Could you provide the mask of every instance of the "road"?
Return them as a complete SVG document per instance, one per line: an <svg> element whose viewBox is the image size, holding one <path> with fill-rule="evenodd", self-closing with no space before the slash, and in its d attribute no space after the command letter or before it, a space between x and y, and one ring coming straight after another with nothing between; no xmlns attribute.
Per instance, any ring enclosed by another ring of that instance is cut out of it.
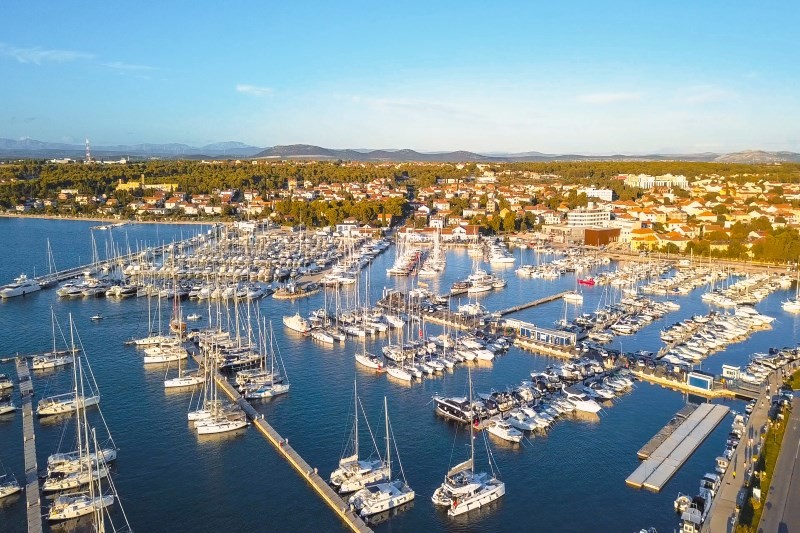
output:
<svg viewBox="0 0 800 533"><path fill-rule="evenodd" d="M800 532L800 467L798 463L800 456L800 398L795 397L780 453L768 492L764 510L757 531L767 533L775 532L780 533Z"/></svg>
<svg viewBox="0 0 800 533"><path fill-rule="evenodd" d="M746 430L723 477L719 491L712 501L712 506L708 516L704 522L702 531L712 533L732 533L737 515L736 506L736 498L745 481L747 466L754 464L752 455L762 436L761 428L767 424L771 397L767 389L774 393L782 382L780 378L780 369L770 375L769 379L761 388L761 394L752 413L749 418Z"/></svg>

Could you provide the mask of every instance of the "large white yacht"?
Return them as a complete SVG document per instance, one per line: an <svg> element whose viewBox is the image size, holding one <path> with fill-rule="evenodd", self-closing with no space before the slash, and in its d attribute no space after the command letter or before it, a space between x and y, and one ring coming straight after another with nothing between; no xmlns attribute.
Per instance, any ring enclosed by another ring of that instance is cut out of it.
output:
<svg viewBox="0 0 800 533"><path fill-rule="evenodd" d="M14 282L0 289L0 295L3 299L20 296L23 296L27 294L41 290L41 286L34 280L28 279L25 274L21 274Z"/></svg>
<svg viewBox="0 0 800 533"><path fill-rule="evenodd" d="M283 321L284 325L290 329L302 333L306 333L311 330L311 325L305 318L301 317L299 313L294 314L296 315L288 316L284 316Z"/></svg>

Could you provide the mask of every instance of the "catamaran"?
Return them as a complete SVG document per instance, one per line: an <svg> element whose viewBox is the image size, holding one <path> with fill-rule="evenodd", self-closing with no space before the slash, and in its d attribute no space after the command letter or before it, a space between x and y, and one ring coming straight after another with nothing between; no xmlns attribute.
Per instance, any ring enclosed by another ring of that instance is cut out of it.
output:
<svg viewBox="0 0 800 533"><path fill-rule="evenodd" d="M447 473L441 486L436 489L432 497L432 502L436 505L448 508L448 516L453 517L477 509L498 499L505 494L505 484L497 478L494 472L493 457L484 433L484 442L487 452L491 474L483 472L476 473L474 469L474 427L478 426L480 422L470 409L469 437L470 449L470 458L450 469ZM469 405L472 406L472 394L471 373L468 369L469 383Z"/></svg>
<svg viewBox="0 0 800 533"><path fill-rule="evenodd" d="M357 387L354 381L354 417L351 442L346 450L353 453L340 459L338 468L330 474L330 483L342 494L353 492L362 489L368 484L383 481L389 479L389 468L379 456L375 459L359 460L359 453L358 413L360 405L357 393ZM375 445L374 438L367 422L367 427ZM364 413L365 421L367 415ZM377 444L375 447L377 453Z"/></svg>
<svg viewBox="0 0 800 533"><path fill-rule="evenodd" d="M372 483L364 487L349 498L349 503L362 518L387 511L412 501L416 495L407 483L398 454L398 458L402 479ZM386 430L386 463L387 479L391 479L391 449L390 442L393 442L390 433L390 425L386 397L384 397L385 424ZM397 452L396 443L394 452Z"/></svg>

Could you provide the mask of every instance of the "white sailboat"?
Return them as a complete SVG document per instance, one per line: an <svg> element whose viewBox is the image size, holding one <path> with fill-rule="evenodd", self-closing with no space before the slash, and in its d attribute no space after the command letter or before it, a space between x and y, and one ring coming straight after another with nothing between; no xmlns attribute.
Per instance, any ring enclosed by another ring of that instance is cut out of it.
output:
<svg viewBox="0 0 800 533"><path fill-rule="evenodd" d="M355 353L355 361L365 367L381 371L383 370L383 362L379 357L367 351L366 346L366 336L362 336L362 350ZM366 308L362 317L364 324L366 321Z"/></svg>
<svg viewBox="0 0 800 533"><path fill-rule="evenodd" d="M0 476L0 499L10 496L19 492L22 490L20 485L13 474L8 474L3 466L2 473ZM0 466L2 466L1 462Z"/></svg>
<svg viewBox="0 0 800 533"><path fill-rule="evenodd" d="M361 517L366 517L387 511L412 501L415 497L415 493L406 482L398 452L398 460L403 480L386 481L369 484L349 498L349 503ZM387 478L391 480L391 448L390 444L393 440L390 434L390 426L386 396L384 398L385 423L386 431L386 461ZM397 454L396 444L394 450Z"/></svg>
<svg viewBox="0 0 800 533"><path fill-rule="evenodd" d="M53 344L52 351L38 354L33 357L31 363L32 370L47 370L62 367L72 363L73 359L71 350L58 350L56 344L56 328L57 322L54 311L51 307L52 338Z"/></svg>
<svg viewBox="0 0 800 533"><path fill-rule="evenodd" d="M288 381L285 367L283 364L278 347L274 340L274 336L271 322L270 321L269 336L269 342L263 342L264 350L267 351L270 361L270 379L256 387L244 390L243 396L247 399L260 399L273 397L288 393L291 385ZM278 378L276 374L275 362L277 356L283 372L283 377ZM266 324L264 323L263 334L266 335Z"/></svg>
<svg viewBox="0 0 800 533"><path fill-rule="evenodd" d="M204 376L199 371L199 369L181 369L180 358L178 361L178 372L177 376L170 378L165 377L164 384L164 388L182 388L191 387L202 384L205 380Z"/></svg>
<svg viewBox="0 0 800 533"><path fill-rule="evenodd" d="M800 313L800 271L798 271L798 276L795 282L795 287L796 289L795 296L782 302L782 307L784 311L795 313Z"/></svg>
<svg viewBox="0 0 800 533"><path fill-rule="evenodd" d="M330 483L342 494L353 492L362 489L368 484L389 479L389 469L379 455L376 459L359 460L359 442L358 415L360 404L357 393L357 387L354 381L354 417L351 442L346 451L352 452L349 456L342 457L339 461L338 468L330 474ZM374 444L374 437L367 421L367 427ZM361 410L366 422L366 417L362 406ZM377 444L375 447L377 453Z"/></svg>
<svg viewBox="0 0 800 533"><path fill-rule="evenodd" d="M54 500L48 510L47 517L49 522L60 522L92 515L92 530L99 532L106 531L108 521L108 529L115 531L132 531L118 497L111 477L106 478L108 487L104 490L102 480L90 475L93 480L89 483L87 491L60 495ZM121 517L124 524L116 525L107 509L117 501ZM95 450L94 455L99 456L96 435L93 428L91 434ZM90 470L95 464L101 467L106 467L105 462L88 461ZM87 444L86 451L90 453L91 449Z"/></svg>
<svg viewBox="0 0 800 533"><path fill-rule="evenodd" d="M87 443L89 436L89 424L85 409L77 408L75 412L75 424L76 450L71 452L54 454L47 458L47 478L44 482L42 488L43 492L53 492L78 489L83 486L108 476L109 472L107 463L116 459L116 448L109 434L110 448L99 450L95 447L95 452L91 453L90 448ZM86 381L83 374L83 366L78 359L73 366L74 397L79 398L86 398ZM70 316L71 347L75 348L75 336L74 325Z"/></svg>
<svg viewBox="0 0 800 533"><path fill-rule="evenodd" d="M87 361L88 374L84 376L82 363L74 342L74 326L71 314L70 316L71 346L73 364L74 390L67 393L44 398L38 402L36 412L39 417L67 414L98 404L100 400L96 382ZM84 377L90 381L94 386L89 388L88 395L85 391L84 384Z"/></svg>
<svg viewBox="0 0 800 533"><path fill-rule="evenodd" d="M205 388L209 395L204 397L204 402L201 408L189 412L188 419L193 422L198 435L220 434L245 428L248 424L245 413L237 406L228 408L224 407L222 402L218 397L218 390L215 377L216 372L213 365L207 364L206 380L207 380Z"/></svg>
<svg viewBox="0 0 800 533"><path fill-rule="evenodd" d="M441 486L437 488L432 497L432 501L436 506L448 507L448 516L453 517L483 507L505 495L505 484L496 477L493 466L493 458L484 434L484 441L487 452L491 474L483 472L476 473L474 467L474 426L478 424L477 417L469 426L470 458L450 469L447 473ZM472 406L472 396L471 373L468 368L469 384L469 405Z"/></svg>

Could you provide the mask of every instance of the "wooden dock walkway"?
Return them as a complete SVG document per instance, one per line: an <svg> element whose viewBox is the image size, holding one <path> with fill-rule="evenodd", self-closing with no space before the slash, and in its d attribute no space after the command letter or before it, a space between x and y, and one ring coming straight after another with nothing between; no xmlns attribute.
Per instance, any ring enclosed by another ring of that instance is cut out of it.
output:
<svg viewBox="0 0 800 533"><path fill-rule="evenodd" d="M685 419L683 423L652 452L626 480L627 485L638 488L646 488L655 492L659 492L727 414L729 410L727 406L716 404L702 404Z"/></svg>
<svg viewBox="0 0 800 533"><path fill-rule="evenodd" d="M25 470L25 488L27 504L27 520L29 533L42 533L42 521L35 439L32 404L33 388L26 358L17 358L16 365L22 407L23 421L23 435Z"/></svg>
<svg viewBox="0 0 800 533"><path fill-rule="evenodd" d="M334 511L353 532L366 533L372 531L362 519L351 510L349 506L327 483L317 472L317 468L312 468L265 419L231 384L219 371L215 371L215 380L217 384L235 403L241 407L253 424L300 475ZM200 364L202 360L194 353L193 358Z"/></svg>
<svg viewBox="0 0 800 533"><path fill-rule="evenodd" d="M571 291L565 291L547 296L522 304L497 311L496 314L503 316L526 309L557 300L562 298Z"/></svg>
<svg viewBox="0 0 800 533"><path fill-rule="evenodd" d="M643 460L648 458L697 408L697 404L688 403L682 408L676 414L666 425L637 452L638 457Z"/></svg>

